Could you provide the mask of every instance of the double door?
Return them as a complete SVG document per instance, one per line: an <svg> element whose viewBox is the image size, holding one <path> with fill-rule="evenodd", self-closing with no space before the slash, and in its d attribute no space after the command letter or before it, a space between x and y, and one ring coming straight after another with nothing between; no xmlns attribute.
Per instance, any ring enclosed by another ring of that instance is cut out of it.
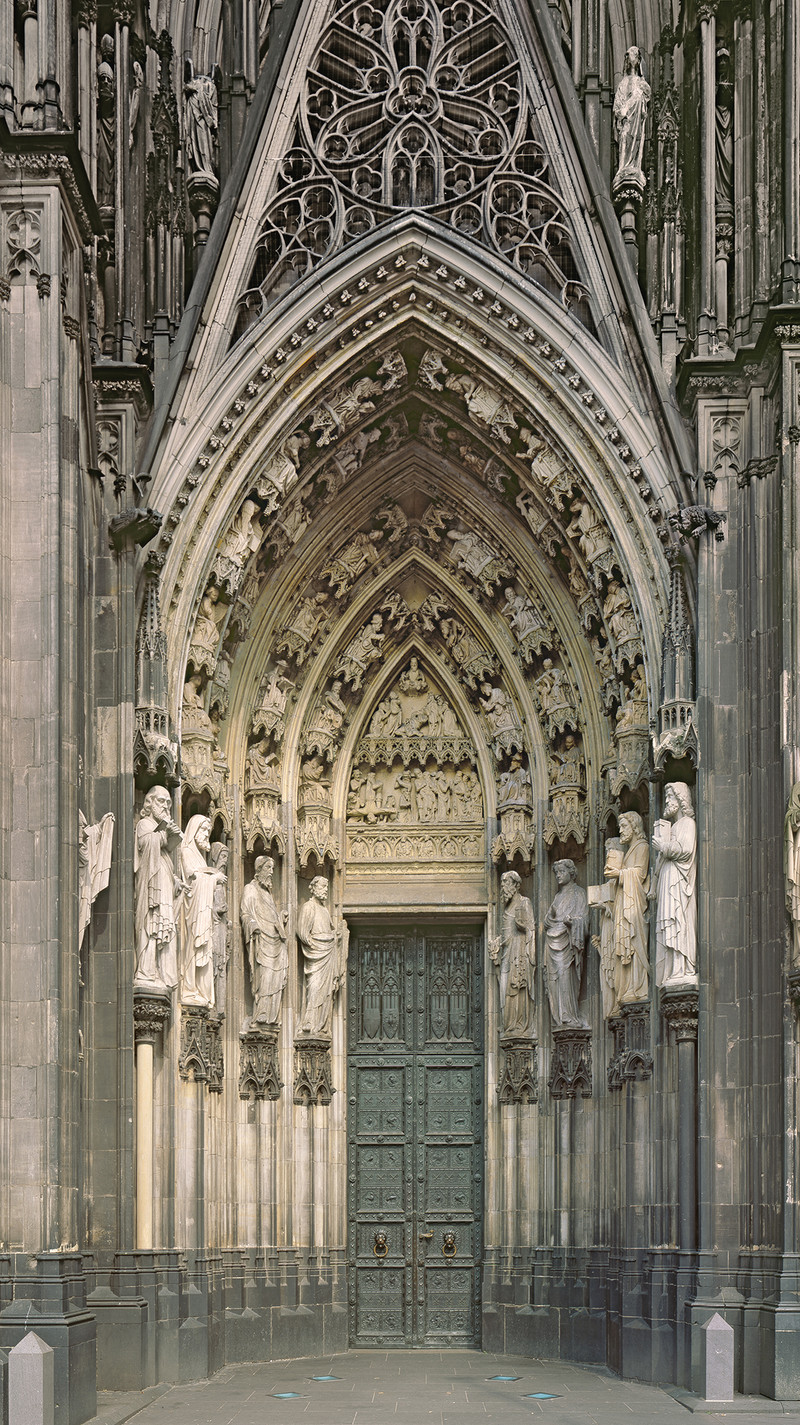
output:
<svg viewBox="0 0 800 1425"><path fill-rule="evenodd" d="M478 926L395 925L357 928L350 943L348 992L348 1169L351 1344L363 1346L477 1344L480 1333L480 1279L483 1176L482 935Z"/></svg>

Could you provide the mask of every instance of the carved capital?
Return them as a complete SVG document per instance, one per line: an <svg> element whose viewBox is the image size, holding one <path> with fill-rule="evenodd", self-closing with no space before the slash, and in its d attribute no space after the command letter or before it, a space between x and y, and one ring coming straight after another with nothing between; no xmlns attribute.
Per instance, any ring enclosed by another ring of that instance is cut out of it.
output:
<svg viewBox="0 0 800 1425"><path fill-rule="evenodd" d="M224 1016L212 1010L209 1014L206 1026L206 1037L208 1072L208 1092L221 1094L224 1078L224 1057L222 1041L222 1026L224 1022Z"/></svg>
<svg viewBox="0 0 800 1425"><path fill-rule="evenodd" d="M537 1045L535 1040L504 1038L499 1042L503 1055L503 1065L497 1091L500 1104L534 1103L538 1101Z"/></svg>
<svg viewBox="0 0 800 1425"><path fill-rule="evenodd" d="M674 1030L676 1042L697 1041L699 992L697 987L689 986L685 988L667 989L661 988L661 1009L667 1023Z"/></svg>
<svg viewBox="0 0 800 1425"><path fill-rule="evenodd" d="M553 1045L551 1069L548 1085L552 1097L556 1099L575 1099L579 1092L582 1098L592 1097L592 1073L591 1030L587 1028L563 1027L553 1029Z"/></svg>
<svg viewBox="0 0 800 1425"><path fill-rule="evenodd" d="M134 1038L135 1043L155 1043L170 1019L171 1011L171 997L168 991L161 993L135 990L133 1004Z"/></svg>
<svg viewBox="0 0 800 1425"><path fill-rule="evenodd" d="M650 1048L650 1006L648 1001L620 1005L618 1013L608 1020L608 1025L614 1037L614 1051L608 1066L608 1082L610 1090L620 1090L626 1082L647 1080L652 1076L653 1058Z"/></svg>
<svg viewBox="0 0 800 1425"><path fill-rule="evenodd" d="M278 1025L252 1026L240 1033L239 1097L243 1099L264 1100L279 1100L282 1086L279 1071L277 1043L278 1039Z"/></svg>
<svg viewBox="0 0 800 1425"><path fill-rule="evenodd" d="M314 1103L328 1106L335 1091L332 1083L331 1044L330 1039L316 1038L295 1039L295 1072L293 1102L307 1106Z"/></svg>

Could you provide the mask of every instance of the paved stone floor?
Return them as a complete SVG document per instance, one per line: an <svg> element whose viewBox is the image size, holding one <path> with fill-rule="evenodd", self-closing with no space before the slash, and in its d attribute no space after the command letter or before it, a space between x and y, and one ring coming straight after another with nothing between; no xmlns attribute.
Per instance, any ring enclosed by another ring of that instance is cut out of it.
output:
<svg viewBox="0 0 800 1425"><path fill-rule="evenodd" d="M138 1425L339 1425L457 1425L493 1421L514 1425L533 1420L552 1425L689 1425L688 1410L664 1390L619 1380L604 1371L561 1363L453 1349L437 1351L353 1351L323 1358L226 1367L211 1380L167 1389L156 1399L108 1394L99 1397L97 1425L117 1425L130 1418ZM800 1408L770 1404L770 1413L752 1412L741 1399L735 1412L716 1413L711 1419L729 1419L741 1425L763 1425L778 1418L800 1420Z"/></svg>

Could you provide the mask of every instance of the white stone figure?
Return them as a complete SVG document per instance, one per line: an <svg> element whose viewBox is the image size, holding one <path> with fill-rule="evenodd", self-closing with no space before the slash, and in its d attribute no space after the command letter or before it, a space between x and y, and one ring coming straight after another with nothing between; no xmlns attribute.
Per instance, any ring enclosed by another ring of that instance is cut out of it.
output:
<svg viewBox="0 0 800 1425"><path fill-rule="evenodd" d="M144 83L144 74L141 64L135 59L132 64L132 76L129 102L128 125L128 145L129 151L133 150L135 139L135 134L140 110L141 94Z"/></svg>
<svg viewBox="0 0 800 1425"><path fill-rule="evenodd" d="M536 953L534 915L531 901L520 893L521 878L516 872L508 871L501 877L501 893L504 903L501 935L490 943L490 956L498 971L500 1004L502 1013L502 1036L509 1038L530 1038L534 1036L535 984Z"/></svg>
<svg viewBox="0 0 800 1425"><path fill-rule="evenodd" d="M212 868L218 872L214 890L213 904L212 957L214 984L215 1007L220 1015L224 1014L226 1009L227 971L230 954L230 922L228 916L227 880L228 875L229 849L223 842L213 842L210 851L210 861Z"/></svg>
<svg viewBox="0 0 800 1425"><path fill-rule="evenodd" d="M78 854L80 882L79 897L79 923L78 946L80 950L91 918L93 904L102 890L108 886L115 819L113 813L107 812L97 824L89 825L83 812L79 810L79 831Z"/></svg>
<svg viewBox="0 0 800 1425"><path fill-rule="evenodd" d="M653 831L653 848L656 855L656 982L661 987L697 982L696 899L697 831L690 789L683 783L668 783L665 789L664 818L656 822Z"/></svg>
<svg viewBox="0 0 800 1425"><path fill-rule="evenodd" d="M586 893L577 883L577 871L572 859L555 861L553 869L559 888L546 914L544 923L547 966L548 995L554 1027L588 1028L587 1021L580 1016L578 1007L588 929L588 903Z"/></svg>
<svg viewBox="0 0 800 1425"><path fill-rule="evenodd" d="M245 793L265 790L280 791L280 769L276 766L277 754L268 752L268 739L263 739L247 749L245 771Z"/></svg>
<svg viewBox="0 0 800 1425"><path fill-rule="evenodd" d="M174 988L178 984L175 916L176 880L171 855L182 842L182 833L173 820L170 794L164 787L156 786L147 793L134 835L136 969L134 988L161 990Z"/></svg>
<svg viewBox="0 0 800 1425"><path fill-rule="evenodd" d="M784 860L786 907L792 922L792 966L800 966L800 781L791 788L784 824Z"/></svg>
<svg viewBox="0 0 800 1425"><path fill-rule="evenodd" d="M115 42L111 34L104 34L99 41L99 54L96 71L97 97L97 183L98 201L101 207L113 207L115 202L114 180L115 169L116 114Z"/></svg>
<svg viewBox="0 0 800 1425"><path fill-rule="evenodd" d="M409 668L402 673L399 679L399 686L402 692L408 695L415 695L425 693L429 687L424 674L420 668L418 659L415 655L410 661Z"/></svg>
<svg viewBox="0 0 800 1425"><path fill-rule="evenodd" d="M600 980L604 1018L608 1019L616 1013L618 1007L615 981L614 914L615 879L622 865L624 854L620 837L608 837L605 845L604 884L600 886L590 886L588 892L588 903L591 908L598 908L602 914L599 935L592 935L592 943L598 951L600 959Z"/></svg>
<svg viewBox="0 0 800 1425"><path fill-rule="evenodd" d="M184 888L180 920L180 1000L183 1005L213 1007L215 1002L213 957L215 889L223 873L208 863L211 823L207 816L196 814L190 818L178 855L179 871Z"/></svg>
<svg viewBox="0 0 800 1425"><path fill-rule="evenodd" d="M640 815L632 810L620 816L619 827L620 859L607 857L604 873L613 886L612 920L615 998L619 1005L647 1001L649 990L649 965L647 919L647 896L649 888L649 847Z"/></svg>
<svg viewBox="0 0 800 1425"><path fill-rule="evenodd" d="M516 808L530 809L532 805L532 791L530 773L523 763L522 753L516 752L511 758L509 768L501 773L498 781L497 802L498 811Z"/></svg>
<svg viewBox="0 0 800 1425"><path fill-rule="evenodd" d="M496 688L484 681L480 686L480 703L492 736L493 747L498 760L503 752L510 753L523 750L523 736L521 724L512 703L502 689Z"/></svg>
<svg viewBox="0 0 800 1425"><path fill-rule="evenodd" d="M214 77L210 75L197 75L190 69L183 89L186 103L186 149L187 163L190 176L201 175L212 180L216 184L215 146L218 128L218 92Z"/></svg>
<svg viewBox="0 0 800 1425"><path fill-rule="evenodd" d="M310 898L301 909L298 922L298 934L304 957L305 980L303 1009L299 1033L312 1038L330 1039L333 1001L340 984L346 952L347 928L344 921L335 929L325 903L328 893L328 882L323 876L312 879L309 887Z"/></svg>
<svg viewBox="0 0 800 1425"><path fill-rule="evenodd" d="M279 1022L282 997L288 973L287 929L288 913L277 911L272 892L274 861L271 857L261 856L255 859L254 878L244 889L240 907L240 915L243 937L247 953L254 1004L252 1024L275 1025Z"/></svg>
<svg viewBox="0 0 800 1425"><path fill-rule="evenodd" d="M603 606L603 617L613 637L619 645L638 638L639 632L635 614L627 589L616 580L612 579L609 583Z"/></svg>
<svg viewBox="0 0 800 1425"><path fill-rule="evenodd" d="M367 735L371 737L392 736L398 731L403 720L403 712L396 692L392 691L379 704L369 724Z"/></svg>
<svg viewBox="0 0 800 1425"><path fill-rule="evenodd" d="M303 600L294 615L277 647L277 652L285 652L295 657L298 669L302 666L311 643L323 618L322 608L326 604L328 596L322 592Z"/></svg>
<svg viewBox="0 0 800 1425"><path fill-rule="evenodd" d="M220 555L231 562L237 569L242 569L250 555L259 549L262 536L262 530L259 507L254 500L246 499L222 540L220 547Z"/></svg>
<svg viewBox="0 0 800 1425"><path fill-rule="evenodd" d="M219 647L220 636L219 627L228 612L227 606L219 604L219 588L212 583L207 589L201 601L191 638L189 657L196 672L204 671L213 674Z"/></svg>
<svg viewBox="0 0 800 1425"><path fill-rule="evenodd" d="M622 78L616 90L613 107L614 128L618 146L618 166L614 181L615 188L625 182L633 182L643 188L646 180L642 168L642 161L645 138L645 128L651 97L651 88L643 77L641 52L637 46L631 46L626 52Z"/></svg>
<svg viewBox="0 0 800 1425"><path fill-rule="evenodd" d="M382 615L375 613L369 623L362 628L345 650L336 669L336 674L351 685L354 692L360 691L362 681L368 667L381 656L381 650L387 634L382 632L383 622Z"/></svg>
<svg viewBox="0 0 800 1425"><path fill-rule="evenodd" d="M601 517L589 502L581 501L574 516L566 530L568 536L576 538L582 553L588 563L592 563L611 550L611 541L609 533Z"/></svg>
<svg viewBox="0 0 800 1425"><path fill-rule="evenodd" d="M182 702L182 728L183 732L200 730L213 733L213 725L204 705L202 687L202 675L196 672L184 686Z"/></svg>

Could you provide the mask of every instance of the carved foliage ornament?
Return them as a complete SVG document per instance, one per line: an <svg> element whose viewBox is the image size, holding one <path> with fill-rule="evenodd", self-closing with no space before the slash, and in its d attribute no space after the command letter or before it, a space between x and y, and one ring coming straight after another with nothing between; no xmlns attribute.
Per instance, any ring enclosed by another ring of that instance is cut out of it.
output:
<svg viewBox="0 0 800 1425"><path fill-rule="evenodd" d="M588 319L587 290L579 279L562 199L548 181L548 163L526 96L517 55L493 5L481 0L450 4L445 0L377 0L370 5L344 0L326 32L309 71L294 145L282 160L278 190L266 212L249 291L243 296L238 336L252 316L272 304L325 257L406 209L425 210L497 253Z"/></svg>

